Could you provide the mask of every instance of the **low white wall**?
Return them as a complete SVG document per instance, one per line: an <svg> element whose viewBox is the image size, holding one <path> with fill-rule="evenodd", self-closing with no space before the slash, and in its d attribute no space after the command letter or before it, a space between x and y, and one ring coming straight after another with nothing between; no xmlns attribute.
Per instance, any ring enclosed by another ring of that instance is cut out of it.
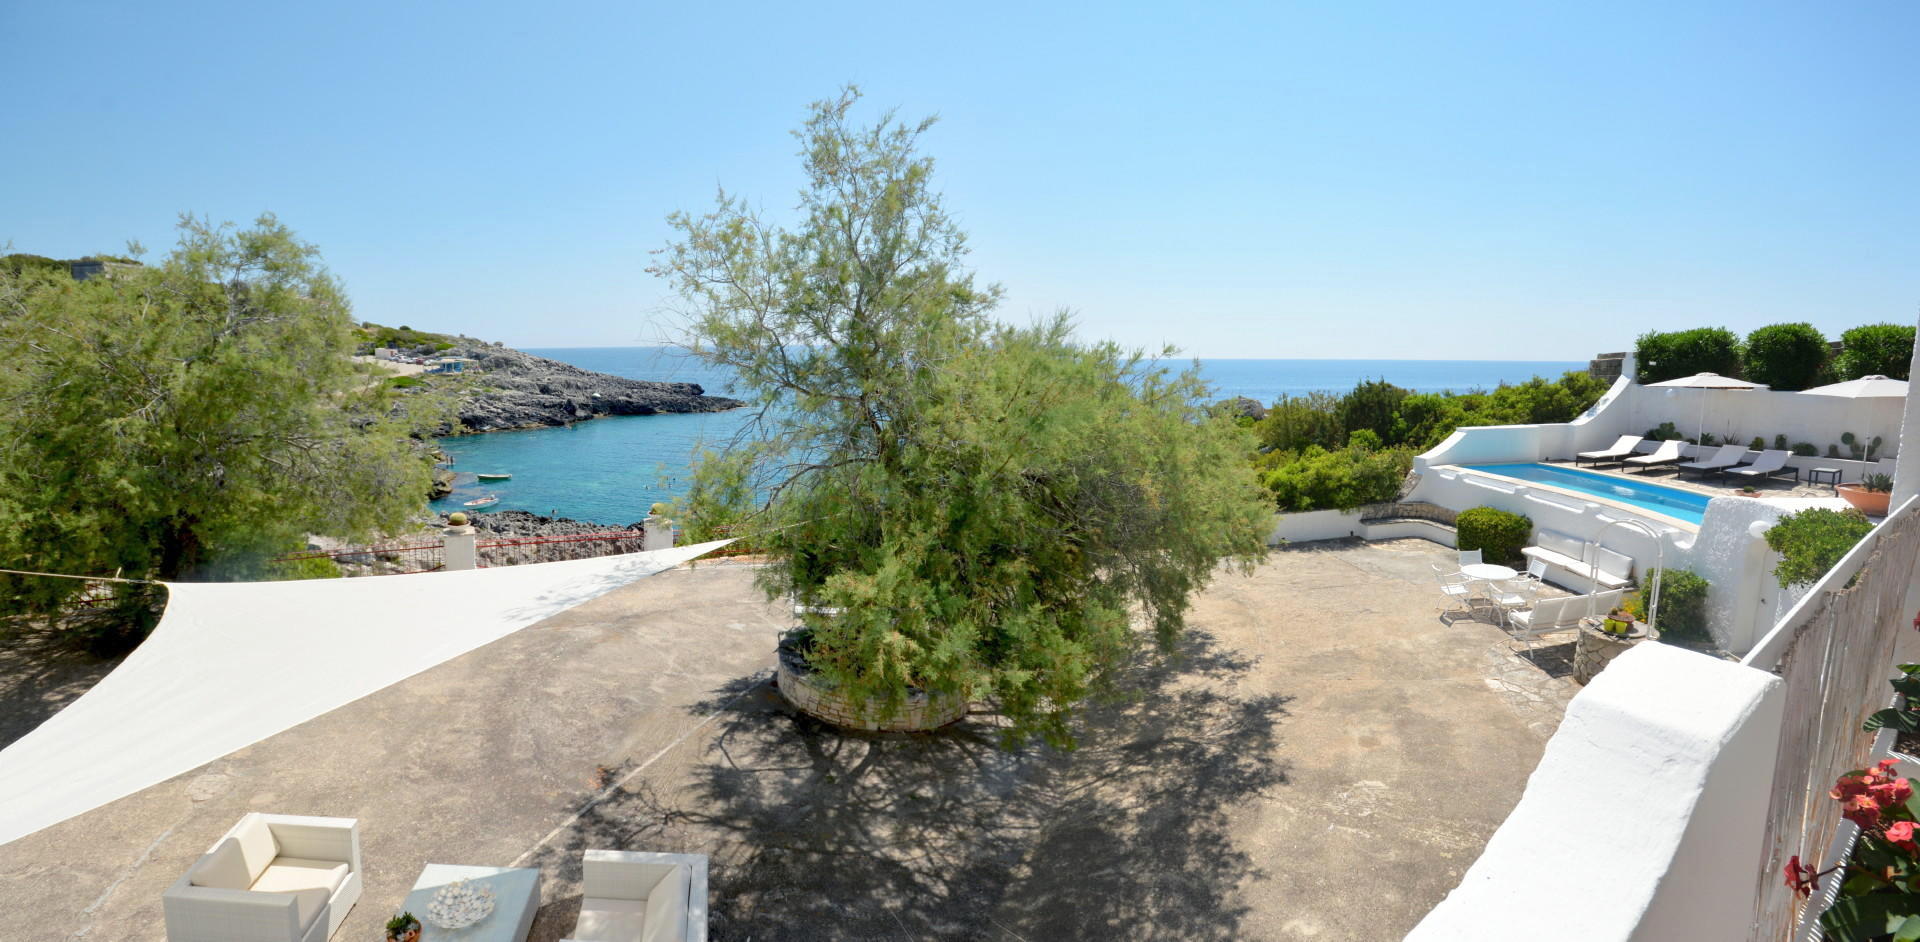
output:
<svg viewBox="0 0 1920 942"><path fill-rule="evenodd" d="M1604 546L1635 558L1635 578L1661 558L1666 566L1684 567L1690 562L1693 532L1648 516L1633 514L1610 505L1581 500L1557 492L1516 482L1496 481L1485 476L1448 469L1434 469L1423 473L1407 500L1430 502L1457 511L1484 505L1530 517L1536 528L1553 529L1584 540L1600 539ZM1657 554L1655 542L1644 534L1624 527L1609 527L1613 521L1626 518L1642 519L1663 534L1664 550Z"/></svg>
<svg viewBox="0 0 1920 942"><path fill-rule="evenodd" d="M1326 510L1276 514L1268 540L1268 545L1277 545L1282 542L1297 543L1364 535L1358 512Z"/></svg>
<svg viewBox="0 0 1920 942"><path fill-rule="evenodd" d="M1627 413L1622 433L1640 435L1666 421L1672 421L1683 437L1695 437L1698 427L1722 440L1745 444L1758 435L1772 448L1776 435L1786 435L1788 443L1807 442L1816 446L1824 457L1830 445L1841 444L1841 433L1852 431L1864 445L1877 435L1884 439L1878 457L1890 457L1897 451L1905 400L1894 398L1849 399L1765 390L1705 390L1632 386L1621 397ZM1841 455L1851 455L1842 444ZM1701 422L1703 404L1705 421Z"/></svg>
<svg viewBox="0 0 1920 942"><path fill-rule="evenodd" d="M1782 716L1781 682L1769 673L1661 644L1641 644L1620 657L1574 698L1519 801L1455 890L1406 937L1417 942L1531 940L1549 937L1588 940L1745 940L1754 905L1755 874L1730 862L1761 859L1761 839Z"/></svg>

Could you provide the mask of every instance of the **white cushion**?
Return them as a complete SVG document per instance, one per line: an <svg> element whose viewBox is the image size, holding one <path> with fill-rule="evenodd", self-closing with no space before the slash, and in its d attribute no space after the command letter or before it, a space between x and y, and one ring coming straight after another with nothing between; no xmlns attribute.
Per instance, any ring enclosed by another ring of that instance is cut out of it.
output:
<svg viewBox="0 0 1920 942"><path fill-rule="evenodd" d="M649 892L646 904L646 929L639 942L683 942L686 932L689 876L687 866L675 866L670 873L662 878Z"/></svg>
<svg viewBox="0 0 1920 942"><path fill-rule="evenodd" d="M295 898L298 924L302 931L311 926L315 918L331 897L331 890L317 888L311 888L291 892Z"/></svg>
<svg viewBox="0 0 1920 942"><path fill-rule="evenodd" d="M587 897L582 900L579 917L570 938L584 942L633 942L641 939L646 927L648 903L644 900L634 900Z"/></svg>
<svg viewBox="0 0 1920 942"><path fill-rule="evenodd" d="M257 880L278 855L278 846L264 817L256 813L247 815L229 834L239 842L241 852L246 862L249 878Z"/></svg>
<svg viewBox="0 0 1920 942"><path fill-rule="evenodd" d="M247 890L252 882L238 841L230 836L222 839L213 849L199 859L189 871L189 881L192 886L236 890Z"/></svg>
<svg viewBox="0 0 1920 942"><path fill-rule="evenodd" d="M293 892L316 888L324 890L330 894L344 883L349 873L349 865L343 862L280 857L267 867L249 888L257 892Z"/></svg>

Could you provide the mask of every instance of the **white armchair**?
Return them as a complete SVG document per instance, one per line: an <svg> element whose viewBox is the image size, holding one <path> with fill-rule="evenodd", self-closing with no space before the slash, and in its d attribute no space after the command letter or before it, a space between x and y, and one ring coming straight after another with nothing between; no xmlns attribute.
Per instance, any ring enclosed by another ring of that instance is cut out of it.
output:
<svg viewBox="0 0 1920 942"><path fill-rule="evenodd" d="M707 942L708 857L701 855L603 850L586 850L583 863L581 912L569 942Z"/></svg>
<svg viewBox="0 0 1920 942"><path fill-rule="evenodd" d="M248 813L163 894L165 928L168 942L323 942L333 934L362 893L362 871L357 819Z"/></svg>

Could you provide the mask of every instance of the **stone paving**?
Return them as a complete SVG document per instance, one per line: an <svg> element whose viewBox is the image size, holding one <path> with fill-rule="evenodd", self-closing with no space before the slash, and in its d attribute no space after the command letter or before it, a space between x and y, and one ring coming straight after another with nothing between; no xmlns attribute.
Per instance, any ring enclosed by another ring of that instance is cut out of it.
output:
<svg viewBox="0 0 1920 942"><path fill-rule="evenodd" d="M1513 806L1574 688L1563 676L1515 656L1503 632L1484 621L1444 621L1430 566L1453 552L1413 540L1321 543L1275 550L1250 575L1224 574L1196 598L1178 658L1136 662L1078 721L1078 750L1000 749L995 718L984 711L933 735L843 733L794 713L770 683L775 635L791 618L752 589L750 567L709 564L640 581L169 781L0 848L0 939L161 939L160 892L247 810L351 816L361 820L366 890L336 939L372 939L426 862L540 866L547 877L534 940L565 938L579 909L579 852L587 846L708 853L714 940L830 939L1185 940L1399 938L1454 885Z"/></svg>

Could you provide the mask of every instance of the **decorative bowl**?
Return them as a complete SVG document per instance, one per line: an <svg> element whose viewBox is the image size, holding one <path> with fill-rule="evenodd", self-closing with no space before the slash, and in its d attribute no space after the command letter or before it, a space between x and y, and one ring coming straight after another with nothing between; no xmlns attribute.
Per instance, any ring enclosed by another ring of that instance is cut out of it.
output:
<svg viewBox="0 0 1920 942"><path fill-rule="evenodd" d="M474 884L463 878L447 884L438 891L428 905L426 915L427 921L440 928L452 930L466 928L486 918L494 910L495 898L491 888L483 884Z"/></svg>

